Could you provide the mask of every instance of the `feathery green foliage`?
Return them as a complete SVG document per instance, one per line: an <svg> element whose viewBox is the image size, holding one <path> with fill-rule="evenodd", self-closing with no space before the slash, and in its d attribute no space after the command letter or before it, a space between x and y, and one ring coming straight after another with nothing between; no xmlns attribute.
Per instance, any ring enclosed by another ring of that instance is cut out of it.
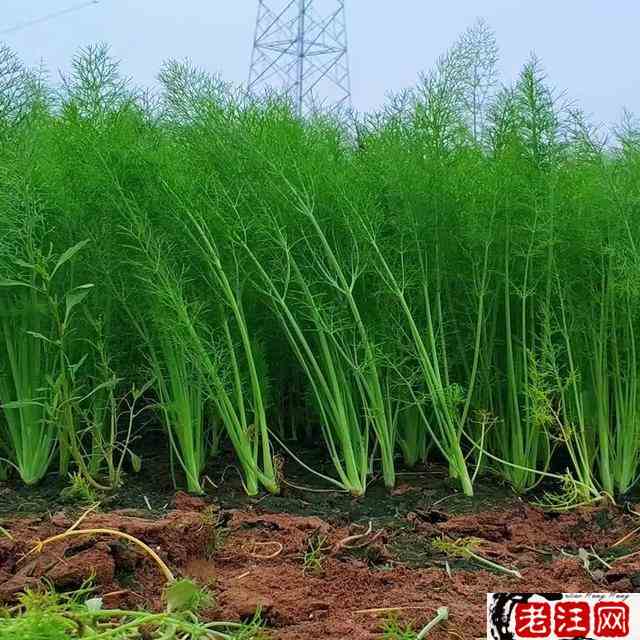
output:
<svg viewBox="0 0 640 640"><path fill-rule="evenodd" d="M640 414L638 346L640 129L629 115L607 140L550 86L538 59L530 58L512 87L498 86L496 37L482 21L467 31L414 88L392 98L382 111L356 120L353 127L323 115L300 122L285 101L252 99L188 64L170 61L162 67L160 95L141 94L126 81L103 44L79 52L61 89L55 92L5 48L0 51L0 420L2 461L29 483L39 482L55 460L62 473L78 472L96 490L115 486L140 465L137 442L155 437L139 416L162 423L173 465L190 491L200 492L222 435L232 450L247 493L279 491L283 478L280 451L308 467L308 459L286 435L304 436L325 449L333 471L314 471L331 484L359 496L376 473L392 488L400 458L409 466L439 460L468 496L479 473L499 473L519 492L530 491L546 478L557 485L547 499L558 508L626 493L636 484L640 470Z"/></svg>

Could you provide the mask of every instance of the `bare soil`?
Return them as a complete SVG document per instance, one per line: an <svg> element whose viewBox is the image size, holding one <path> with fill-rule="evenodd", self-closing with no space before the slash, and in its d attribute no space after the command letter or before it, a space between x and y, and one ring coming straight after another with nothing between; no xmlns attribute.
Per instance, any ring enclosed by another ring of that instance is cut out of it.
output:
<svg viewBox="0 0 640 640"><path fill-rule="evenodd" d="M120 509L88 515L81 528L107 527L128 533L151 545L178 574L191 577L210 590L216 604L202 614L204 618L234 620L250 618L259 607L274 640L362 640L380 637L383 621L393 614L418 628L432 618L440 605L449 607L450 619L429 636L434 639L484 637L486 592L637 591L640 587L640 535L633 533L621 544L613 546L639 526L631 504L624 508L603 505L563 514L547 513L510 495L489 505L488 493L473 501L445 493L439 498L427 491L424 476L410 476L392 493L380 490L378 499L355 500L345 495L293 491L281 498L265 497L229 505L227 491L201 499L178 493L159 511ZM61 589L73 589L91 577L108 607L162 608L163 579L156 566L132 545L106 536L71 538L45 547L40 553L29 553L37 542L68 529L79 515L78 509L58 510L51 513L5 516L1 523L11 536L0 538L0 602L11 603L22 589L48 582ZM450 557L432 549L431 541L444 537L451 540L470 537L478 538L478 554L522 573L522 580L490 570L473 560ZM606 565L592 557L588 567L578 555L581 548L607 559ZM321 547L315 567L309 561L309 550ZM10 489L5 488L3 500L10 501Z"/></svg>

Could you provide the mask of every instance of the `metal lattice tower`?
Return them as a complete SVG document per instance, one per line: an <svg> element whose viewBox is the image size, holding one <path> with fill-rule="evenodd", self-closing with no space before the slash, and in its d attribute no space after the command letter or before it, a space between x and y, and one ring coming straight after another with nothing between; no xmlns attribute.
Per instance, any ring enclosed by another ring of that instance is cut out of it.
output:
<svg viewBox="0 0 640 640"><path fill-rule="evenodd" d="M345 0L259 0L258 11L248 86L249 93L256 95L269 88L282 89L295 103L297 113L300 117L316 110L335 110L351 104L351 98L345 8Z"/></svg>

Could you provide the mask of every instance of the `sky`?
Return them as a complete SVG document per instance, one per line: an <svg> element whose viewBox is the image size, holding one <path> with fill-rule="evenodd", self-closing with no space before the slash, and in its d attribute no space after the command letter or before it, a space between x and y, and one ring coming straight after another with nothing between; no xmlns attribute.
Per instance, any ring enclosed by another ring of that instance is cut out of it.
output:
<svg viewBox="0 0 640 640"><path fill-rule="evenodd" d="M483 17L495 31L501 53L500 69L503 82L510 83L533 50L541 59L551 84L579 104L595 123L607 126L619 120L624 108L640 114L640 75L639 56L640 0L346 0L353 104L360 111L372 111L384 103L386 94L414 85L421 71L431 68L436 60L476 18ZM99 0L98 4L29 26L25 23L78 4L82 0L3 0L0 15L0 40L12 47L29 66L43 63L55 76L69 68L70 59L80 47L101 41L110 43L114 56L120 59L123 73L140 86L154 87L162 60L189 58L194 64L237 84L247 80L258 0ZM19 24L25 27L3 34ZM268 0L276 6L284 0Z"/></svg>

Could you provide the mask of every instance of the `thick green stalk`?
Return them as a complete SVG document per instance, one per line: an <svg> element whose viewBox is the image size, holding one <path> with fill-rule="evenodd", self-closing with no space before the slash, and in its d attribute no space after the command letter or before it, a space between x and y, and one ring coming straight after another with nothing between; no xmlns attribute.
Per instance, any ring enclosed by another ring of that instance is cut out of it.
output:
<svg viewBox="0 0 640 640"><path fill-rule="evenodd" d="M435 443L448 461L466 495L473 496L473 489L464 454L461 448L461 433L456 414L457 409L453 407L442 384L440 373L434 360L433 340L429 341L432 349L428 348L414 318L413 313L405 295L404 288L398 281L372 233L366 229L370 243L377 257L377 265L381 277L399 303L416 350L417 359L422 371L427 389L432 403L438 429L437 434L433 431L422 409L420 408L426 426L433 438ZM435 336L430 310L427 314L427 336ZM429 300L426 306L429 310Z"/></svg>
<svg viewBox="0 0 640 640"><path fill-rule="evenodd" d="M336 347L305 277L284 238L280 236L278 243L282 248L288 271L293 272L293 281L299 288L302 299L291 301L281 292L273 278L267 271L254 251L244 242L244 248L256 268L265 291L279 319L291 346L311 386L321 417L321 427L332 461L340 479L339 484L354 495L361 495L365 492L368 460L368 436L360 430L353 392L354 384L349 373L345 371L346 363ZM307 315L311 323L312 332L304 331L300 315ZM291 283L287 282L284 290L289 290ZM305 311L301 314L299 310L301 305Z"/></svg>

